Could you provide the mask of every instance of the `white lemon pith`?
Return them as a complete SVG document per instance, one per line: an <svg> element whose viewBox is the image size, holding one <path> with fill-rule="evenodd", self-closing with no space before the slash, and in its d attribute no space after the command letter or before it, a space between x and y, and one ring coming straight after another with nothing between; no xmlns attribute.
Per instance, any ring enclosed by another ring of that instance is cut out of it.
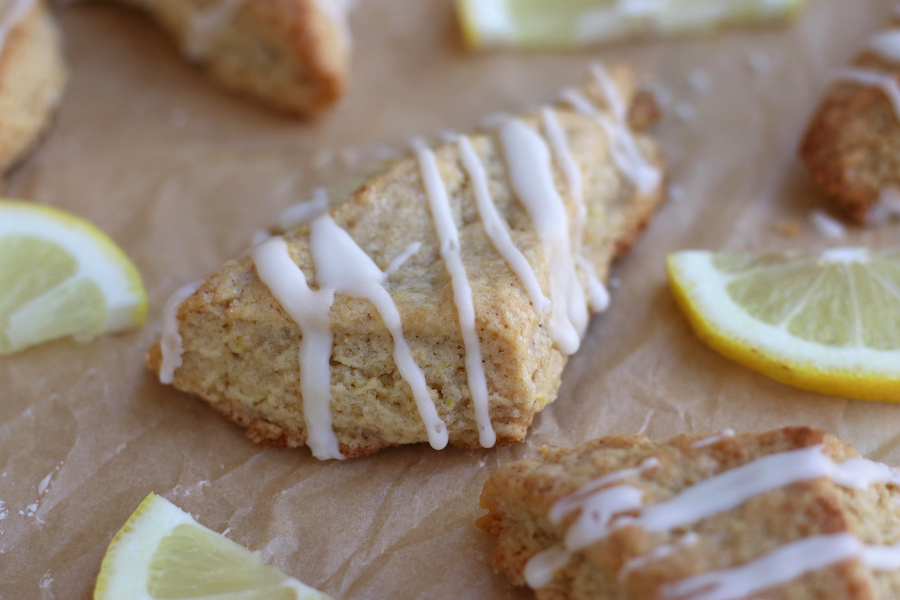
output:
<svg viewBox="0 0 900 600"><path fill-rule="evenodd" d="M466 43L470 48L493 46L568 48L618 40L646 33L669 35L700 33L713 30L726 23L753 23L792 18L803 9L804 0L457 0L457 10Z"/></svg>
<svg viewBox="0 0 900 600"><path fill-rule="evenodd" d="M668 272L675 297L700 338L722 354L783 383L818 392L865 400L900 401L900 249L877 252L862 248L839 248L813 254L679 252L668 257Z"/></svg>
<svg viewBox="0 0 900 600"><path fill-rule="evenodd" d="M94 596L94 600L161 600L165 599L200 600L331 600L328 596L284 574L275 567L263 563L258 554L195 522L191 516L166 500L151 493L142 503L111 542L103 561Z"/></svg>
<svg viewBox="0 0 900 600"><path fill-rule="evenodd" d="M103 233L91 224L60 210L33 203L0 199L0 355L7 355L50 340L70 336L81 342L89 341L103 333L121 331L142 326L146 313L147 297L138 271L123 252Z"/></svg>

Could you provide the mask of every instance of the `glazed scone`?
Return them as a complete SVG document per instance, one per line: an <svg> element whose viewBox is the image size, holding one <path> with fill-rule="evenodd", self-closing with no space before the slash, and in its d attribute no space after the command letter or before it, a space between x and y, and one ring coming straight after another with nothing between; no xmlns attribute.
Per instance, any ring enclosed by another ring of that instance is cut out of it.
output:
<svg viewBox="0 0 900 600"><path fill-rule="evenodd" d="M851 218L860 223L873 223L883 220L892 213L900 213L900 74L900 27L875 34L858 55L852 68L840 70L810 122L800 149L800 154L815 184L838 203Z"/></svg>
<svg viewBox="0 0 900 600"><path fill-rule="evenodd" d="M187 58L201 65L221 84L235 91L252 96L270 106L304 116L313 116L334 105L342 96L347 86L351 40L347 20L346 0L115 0L120 3L144 10L175 38Z"/></svg>
<svg viewBox="0 0 900 600"><path fill-rule="evenodd" d="M48 126L61 100L67 79L67 70L64 62L61 36L54 18L44 1L20 0L0 0L0 175L28 151Z"/></svg>
<svg viewBox="0 0 900 600"><path fill-rule="evenodd" d="M818 429L800 427L736 435L731 430L714 436L681 435L664 442L654 442L641 435L604 437L572 448L542 449L541 456L502 465L484 486L480 505L489 511L477 524L496 538L493 567L517 586L531 585L540 600L733 600L749 598L764 600L873 600L897 598L900 590L900 471L862 458L848 445Z"/></svg>
<svg viewBox="0 0 900 600"><path fill-rule="evenodd" d="M167 335L149 352L148 365L178 389L200 396L231 419L247 427L254 441L291 446L309 444L320 458L359 456L390 446L428 441L438 449L447 443L467 447L522 441L534 415L556 397L567 354L576 351L587 323L588 309L603 310L607 301L603 285L611 261L631 246L663 196L662 158L653 138L629 129L627 106L635 117L648 114L636 99L631 71L619 69L565 95L588 113L612 100L616 113L583 114L565 104L546 108L540 114L509 120L496 131L482 132L399 161L370 180L330 214L266 243L174 297L167 308ZM319 366L298 362L304 336L330 326L334 350L322 345ZM329 451L309 440L312 400L303 396L315 392L320 435L334 434ZM331 308L315 318L303 314L326 300L304 286L336 291ZM475 193L476 186L495 211L493 222ZM322 379L331 383L322 391L300 389ZM399 269L388 268L404 255L408 257ZM279 293L274 287L291 285L294 291ZM536 220L530 211L550 210ZM511 245L495 241L507 233ZM172 358L166 367L163 350Z"/></svg>

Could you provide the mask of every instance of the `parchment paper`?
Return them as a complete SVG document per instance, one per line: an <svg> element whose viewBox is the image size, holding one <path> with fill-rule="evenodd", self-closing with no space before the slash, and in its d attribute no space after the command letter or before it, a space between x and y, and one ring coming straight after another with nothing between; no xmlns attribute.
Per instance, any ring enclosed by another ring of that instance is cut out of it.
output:
<svg viewBox="0 0 900 600"><path fill-rule="evenodd" d="M351 92L341 107L315 124L299 123L222 92L181 60L167 39L140 15L104 5L79 4L60 10L74 76L64 107L40 148L11 175L6 193L62 207L92 220L119 242L142 270L151 300L148 324L142 331L81 345L53 343L0 362L0 597L8 600L89 598L105 549L114 534L149 491L157 492L290 574L340 599L507 599L532 597L491 572L492 539L475 527L481 486L498 464L534 453L542 445L571 445L602 434L642 432L659 439L684 431L759 430L790 424L809 424L834 432L874 459L900 465L900 406L847 401L787 388L720 357L696 340L675 306L665 282L664 255L681 248L821 247L827 242L808 225L808 213L822 202L794 157L800 134L830 76L889 15L892 0L810 0L806 14L793 28L727 32L702 40L628 44L582 53L500 53L469 57L460 51L451 0L364 0L352 17L356 39ZM615 267L612 309L594 320L582 350L570 361L558 401L537 417L526 443L492 450L435 452L425 445L389 450L367 458L321 464L305 450L263 450L201 402L160 385L143 367L144 352L160 331L160 312L170 292L246 249L254 229L270 225L281 210L319 185L336 182L416 135L470 127L492 112L518 110L553 98L560 87L580 81L591 59L630 62L666 87L675 98L659 131L670 161L675 192L629 257ZM853 231L843 245L900 243L900 224ZM787 221L801 224L801 233L790 240L776 229ZM690 74L699 69L711 76L711 88L703 93L703 76Z"/></svg>

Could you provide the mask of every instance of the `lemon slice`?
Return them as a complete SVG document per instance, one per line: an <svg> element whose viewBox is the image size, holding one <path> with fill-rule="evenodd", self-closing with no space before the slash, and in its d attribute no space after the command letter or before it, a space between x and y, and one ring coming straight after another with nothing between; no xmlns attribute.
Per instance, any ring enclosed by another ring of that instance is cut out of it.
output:
<svg viewBox="0 0 900 600"><path fill-rule="evenodd" d="M49 340L70 336L84 343L103 333L120 331L141 326L146 318L147 298L141 278L136 268L110 238L89 223L60 210L37 204L0 199L0 355L7 355Z"/></svg>
<svg viewBox="0 0 900 600"><path fill-rule="evenodd" d="M839 248L813 254L679 252L668 256L668 269L674 296L700 338L721 354L781 382L812 391L866 400L900 401L900 249L877 252L862 248Z"/></svg>
<svg viewBox="0 0 900 600"><path fill-rule="evenodd" d="M523 48L570 48L617 40L647 33L667 35L693 34L711 31L722 25L734 23L752 24L793 18L803 9L804 0L457 0L457 9L466 45L473 50L486 46L509 46Z"/></svg>
<svg viewBox="0 0 900 600"><path fill-rule="evenodd" d="M94 600L331 600L328 596L284 574L275 567L263 563L259 556L225 537L195 522L190 515L152 492L141 504L113 539L105 555L95 589Z"/></svg>

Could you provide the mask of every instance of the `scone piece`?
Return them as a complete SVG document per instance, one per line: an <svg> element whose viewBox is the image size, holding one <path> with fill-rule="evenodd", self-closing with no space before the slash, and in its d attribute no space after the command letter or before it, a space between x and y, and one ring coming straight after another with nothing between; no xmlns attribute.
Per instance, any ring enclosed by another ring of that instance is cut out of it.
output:
<svg viewBox="0 0 900 600"><path fill-rule="evenodd" d="M653 442L642 436L609 436L573 448L543 449L541 456L504 465L485 483L480 503L488 512L477 524L497 538L493 566L516 586L531 584L539 600L714 600L761 599L874 600L900 597L900 522L900 472L859 457L850 446L816 428L797 427L750 434L681 435L664 442Z"/></svg>
<svg viewBox="0 0 900 600"><path fill-rule="evenodd" d="M205 399L216 409L247 428L253 441L297 447L309 441L301 389L303 370L297 359L304 333L261 280L252 255L232 261L206 279L171 315L181 334L184 363L174 372L174 387ZM430 201L417 159L405 158L370 180L330 214L382 271L414 243L422 246L383 283L401 318L403 336L424 376L431 402L448 430L450 444L476 448L480 442L468 377L467 352L448 264L443 260ZM566 357L548 333L548 323L532 303L527 289L489 238L477 205L472 180L462 162L460 144L452 143L434 150L436 166L449 200L449 212L459 233L459 251L471 291L475 325L486 381L489 415L499 444L522 441L534 415L556 397ZM359 456L392 446L429 440L409 383L401 375L394 358L396 347L379 310L369 300L337 293L329 316L334 343L330 364L330 408L333 429L343 456ZM545 154L547 178L568 218L569 247L574 250L580 243L585 264L579 263L576 286L588 287L589 264L599 280L606 280L610 262L632 245L662 198L661 156L655 141L644 133L627 133L657 174L655 185L641 192L622 174L610 154L608 133L597 119L561 105L549 110L565 135L573 163L581 175L586 217L581 225L566 175ZM551 257L523 203L513 193L507 156L502 152L499 132L482 132L468 138L486 174L487 187L502 224L543 291L550 296ZM310 250L310 225L303 225L284 235L293 263L299 266L312 290L317 288L317 272ZM619 68L608 77L624 107L636 107L632 72ZM549 152L540 119L534 115L509 122ZM158 344L149 351L148 364L157 373L162 368L162 352ZM597 82L590 82L583 92L602 107L604 97Z"/></svg>
<svg viewBox="0 0 900 600"><path fill-rule="evenodd" d="M43 0L31 3L20 0L0 0L0 39L5 32L5 39L0 40L0 174L22 157L47 127L62 97L67 78L67 71L63 57L61 36L54 18ZM24 7L24 13L18 13Z"/></svg>
<svg viewBox="0 0 900 600"><path fill-rule="evenodd" d="M816 185L839 204L849 217L860 223L879 222L890 214L900 212L900 85L900 28L877 33L858 55L852 68L840 71L808 125L800 150L800 155Z"/></svg>
<svg viewBox="0 0 900 600"><path fill-rule="evenodd" d="M254 97L273 107L304 116L313 116L334 105L342 96L347 86L348 68L351 43L344 0L116 0L123 4L144 10L159 22L178 42L187 58L205 67L216 80L228 88Z"/></svg>

